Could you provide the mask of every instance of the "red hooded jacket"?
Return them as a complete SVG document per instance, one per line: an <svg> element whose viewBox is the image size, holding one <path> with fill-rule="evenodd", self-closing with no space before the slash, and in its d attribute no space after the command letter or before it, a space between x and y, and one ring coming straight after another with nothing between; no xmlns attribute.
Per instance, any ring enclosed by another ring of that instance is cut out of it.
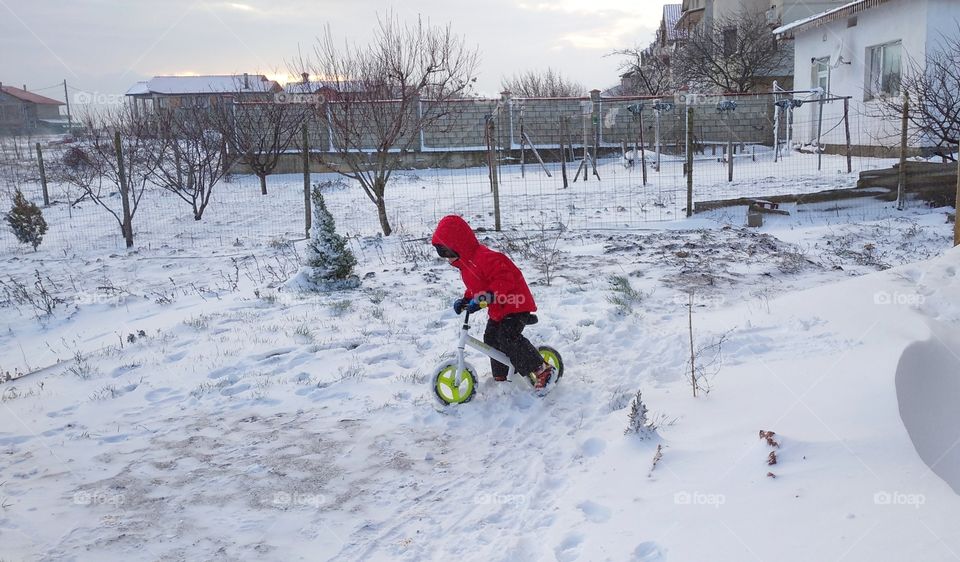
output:
<svg viewBox="0 0 960 562"><path fill-rule="evenodd" d="M535 312L537 308L532 295L522 274L515 264L504 254L494 251L480 244L469 225L459 216L450 215L441 219L432 238L432 244L443 245L457 253L459 258L451 264L460 270L463 281L466 287L464 298L471 298L481 293L489 291L494 294L493 302L488 305L489 319L500 322L507 315L524 312Z"/></svg>

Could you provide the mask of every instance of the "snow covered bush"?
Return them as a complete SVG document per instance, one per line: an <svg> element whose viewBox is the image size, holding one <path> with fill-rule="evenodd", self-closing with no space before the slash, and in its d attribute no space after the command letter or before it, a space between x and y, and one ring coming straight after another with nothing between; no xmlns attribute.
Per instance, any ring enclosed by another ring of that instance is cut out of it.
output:
<svg viewBox="0 0 960 562"><path fill-rule="evenodd" d="M628 425L624 433L627 434L637 434L642 439L648 437L652 431L648 417L648 410L642 399L642 392L638 391L632 401L630 407L630 411L628 415Z"/></svg>
<svg viewBox="0 0 960 562"><path fill-rule="evenodd" d="M608 278L610 286L610 293L607 297L607 301L615 306L617 314L621 316L629 315L633 310L634 305L639 303L643 300L644 294L632 287L628 277L621 275L613 275Z"/></svg>
<svg viewBox="0 0 960 562"><path fill-rule="evenodd" d="M29 244L36 250L42 241L43 236L47 231L47 225L42 215L41 209L35 204L27 199L18 189L14 196L14 200L11 209L5 216L7 222L20 243Z"/></svg>
<svg viewBox="0 0 960 562"><path fill-rule="evenodd" d="M294 280L302 289L315 290L330 290L352 288L359 285L359 279L352 273L357 262L355 257L348 247L346 238L337 233L334 220L326 206L321 190L315 186L311 194L313 219L307 248L306 265Z"/></svg>

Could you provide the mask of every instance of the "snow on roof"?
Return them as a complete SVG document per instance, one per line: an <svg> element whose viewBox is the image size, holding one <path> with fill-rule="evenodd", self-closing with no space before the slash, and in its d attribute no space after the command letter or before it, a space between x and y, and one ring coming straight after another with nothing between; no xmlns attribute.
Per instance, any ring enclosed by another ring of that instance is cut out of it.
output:
<svg viewBox="0 0 960 562"><path fill-rule="evenodd" d="M148 94L149 90L147 87L147 81L139 81L127 90L126 95L137 95Z"/></svg>
<svg viewBox="0 0 960 562"><path fill-rule="evenodd" d="M0 90L9 95L26 102L44 105L55 105L59 106L65 104L63 102L37 94L28 91L23 89L10 86L0 86Z"/></svg>
<svg viewBox="0 0 960 562"><path fill-rule="evenodd" d="M825 24L839 18L848 16L880 5L890 0L856 0L847 4L789 23L774 30L773 33L778 36L785 35L794 35L807 29Z"/></svg>
<svg viewBox="0 0 960 562"><path fill-rule="evenodd" d="M132 95L153 93L162 94L204 94L238 92L267 93L277 86L276 82L268 79L263 75L255 74L241 75L212 75L190 76L156 76L145 82L139 82L129 89L126 95Z"/></svg>

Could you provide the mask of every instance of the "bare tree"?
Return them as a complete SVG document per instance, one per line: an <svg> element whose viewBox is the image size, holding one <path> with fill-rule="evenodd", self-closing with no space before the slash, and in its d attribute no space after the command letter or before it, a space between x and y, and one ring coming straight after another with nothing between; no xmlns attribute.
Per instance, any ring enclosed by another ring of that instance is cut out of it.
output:
<svg viewBox="0 0 960 562"><path fill-rule="evenodd" d="M584 95L586 89L582 84L564 77L558 72L549 67L544 70L529 70L515 75L509 79L505 78L500 81L502 89L520 97L578 97Z"/></svg>
<svg viewBox="0 0 960 562"><path fill-rule="evenodd" d="M615 50L610 55L624 57L619 66L624 78L621 85L621 93L628 95L659 95L670 93L673 88L672 77L669 58L655 54L649 49L645 50L638 47L632 48Z"/></svg>
<svg viewBox="0 0 960 562"><path fill-rule="evenodd" d="M133 246L133 221L149 179L158 164L154 146L157 141L149 135L149 122L145 117L134 113L128 106L116 109L88 113L82 120L77 143L65 153L60 171L63 181L75 186L87 197L108 212L117 221L128 248ZM111 195L120 194L119 200Z"/></svg>
<svg viewBox="0 0 960 562"><path fill-rule="evenodd" d="M335 95L317 108L317 120L333 133L332 146L343 165L336 170L344 176L356 180L376 208L383 233L388 236L392 231L387 212L385 194L392 173L401 166L401 154L419 143L419 132L439 123L451 110L451 102L466 96L474 83L478 57L476 49L467 47L463 39L452 32L450 26L438 27L421 21L403 24L392 13L379 18L372 42L364 46L346 44L338 47L329 26L314 48L314 60L307 65L302 62L299 71L331 78L325 83Z"/></svg>
<svg viewBox="0 0 960 562"><path fill-rule="evenodd" d="M213 124L225 140L231 152L259 178L262 195L267 195L267 176L274 171L281 157L294 143L308 112L303 104L287 103L283 99L267 101L246 102L238 101L231 104L221 104L212 111Z"/></svg>
<svg viewBox="0 0 960 562"><path fill-rule="evenodd" d="M793 51L790 44L777 42L763 13L747 11L716 19L711 25L704 25L690 31L682 46L673 58L673 69L678 83L718 90L722 92L737 93L750 92L760 84L767 83L773 78L789 75L792 69Z"/></svg>
<svg viewBox="0 0 960 562"><path fill-rule="evenodd" d="M909 121L912 126L909 131L910 141L918 145L935 148L936 154L953 161L953 150L960 140L960 36L949 36L941 39L937 48L931 50L923 61L910 59L906 62L900 85L900 92L910 95L910 106ZM880 97L880 114L899 123L903 109L903 99L900 95Z"/></svg>
<svg viewBox="0 0 960 562"><path fill-rule="evenodd" d="M218 130L211 110L200 107L184 107L161 111L158 115L159 142L155 144L157 164L153 171L153 179L158 186L176 195L191 206L194 220L200 221L210 201L215 186L229 170L234 158L228 153L226 141Z"/></svg>

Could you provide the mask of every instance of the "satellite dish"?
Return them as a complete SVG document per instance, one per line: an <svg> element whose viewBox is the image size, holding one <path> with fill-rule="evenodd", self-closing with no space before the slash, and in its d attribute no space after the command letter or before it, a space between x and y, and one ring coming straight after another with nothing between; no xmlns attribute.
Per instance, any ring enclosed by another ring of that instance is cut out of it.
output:
<svg viewBox="0 0 960 562"><path fill-rule="evenodd" d="M844 60L843 55L844 45L843 40L840 40L833 54L830 59L831 68L838 68L842 64L852 64L851 62Z"/></svg>

